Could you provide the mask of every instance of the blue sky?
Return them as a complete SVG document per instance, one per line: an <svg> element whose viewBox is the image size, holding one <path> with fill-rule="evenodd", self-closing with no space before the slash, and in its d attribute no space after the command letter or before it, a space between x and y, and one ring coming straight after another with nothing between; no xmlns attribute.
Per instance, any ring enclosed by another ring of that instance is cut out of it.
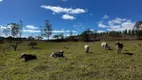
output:
<svg viewBox="0 0 142 80"><path fill-rule="evenodd" d="M52 25L53 31L54 34L63 33L67 36L71 30L74 34L78 34L80 33L88 28L92 30L96 30L99 32L117 30L115 31L120 31L126 29L132 29L136 21L138 21L142 19L142 0L0 0L0 25L2 26L0 31L5 28L6 24L10 23L11 22L17 22L20 20L24 21L23 22L23 35L21 36L28 36L32 35L37 36L40 32L39 28L40 26L44 26L44 22L45 20L49 20Z"/></svg>

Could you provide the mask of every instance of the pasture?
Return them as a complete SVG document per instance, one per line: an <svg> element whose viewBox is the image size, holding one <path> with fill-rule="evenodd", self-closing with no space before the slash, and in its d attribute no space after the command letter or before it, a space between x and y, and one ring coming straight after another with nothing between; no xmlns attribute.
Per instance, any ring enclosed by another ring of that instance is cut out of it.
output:
<svg viewBox="0 0 142 80"><path fill-rule="evenodd" d="M19 45L19 46L16 52L12 49L10 50L6 50L4 53L2 50L3 47L7 45L8 44L0 44L0 80L142 80L142 46L141 46L137 44L142 43L142 41L138 41L134 40L136 41L121 41L124 45L124 47L121 54L117 54L114 44L119 41L107 41L110 46L112 50L104 50L101 46L101 41L95 42L59 42L61 43L53 42L38 42L38 44L36 48L35 49L31 49L31 48L27 46L29 42L25 42ZM22 52L24 52L28 54L33 54L37 56L37 60L33 60L26 62L25 63L23 59L19 58ZM49 58L50 54L55 51L60 51L58 50L62 50L64 51L64 55L69 59L67 60L63 58ZM84 45L87 44L90 46L90 52L91 53L87 54L84 52Z"/></svg>

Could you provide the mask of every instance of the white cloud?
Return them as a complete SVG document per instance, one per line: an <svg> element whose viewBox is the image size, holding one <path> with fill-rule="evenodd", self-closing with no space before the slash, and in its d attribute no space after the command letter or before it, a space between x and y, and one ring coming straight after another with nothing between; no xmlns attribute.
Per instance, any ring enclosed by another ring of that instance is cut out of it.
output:
<svg viewBox="0 0 142 80"><path fill-rule="evenodd" d="M52 33L71 33L69 32L77 33L77 31L73 30L52 30ZM28 29L23 29L23 32L32 33L40 33L42 31L38 30L34 30Z"/></svg>
<svg viewBox="0 0 142 80"><path fill-rule="evenodd" d="M77 33L77 31L73 30L72 31L73 33Z"/></svg>
<svg viewBox="0 0 142 80"><path fill-rule="evenodd" d="M47 9L53 11L55 13L59 13L72 14L77 14L86 13L86 10L85 9L77 8L76 9L70 8L65 8L58 6L51 6L41 5L41 8Z"/></svg>
<svg viewBox="0 0 142 80"><path fill-rule="evenodd" d="M24 29L23 32L32 33L40 33L41 31L40 30L36 30Z"/></svg>
<svg viewBox="0 0 142 80"><path fill-rule="evenodd" d="M69 37L71 35L69 34L65 34L65 37ZM77 36L79 34L72 34L72 36Z"/></svg>
<svg viewBox="0 0 142 80"><path fill-rule="evenodd" d="M7 27L0 25L0 30L7 29L11 30L12 26L11 28L11 25L5 26Z"/></svg>
<svg viewBox="0 0 142 80"><path fill-rule="evenodd" d="M102 33L106 31L103 30L97 30L97 33Z"/></svg>
<svg viewBox="0 0 142 80"><path fill-rule="evenodd" d="M25 28L32 29L39 29L33 25L28 25L24 27L27 27Z"/></svg>
<svg viewBox="0 0 142 80"><path fill-rule="evenodd" d="M51 32L56 33L64 33L66 31L62 30L54 30Z"/></svg>
<svg viewBox="0 0 142 80"><path fill-rule="evenodd" d="M62 16L62 19L68 20L72 20L76 19L76 17L66 14Z"/></svg>
<svg viewBox="0 0 142 80"><path fill-rule="evenodd" d="M110 17L107 15L103 15L105 16L101 19L108 19Z"/></svg>
<svg viewBox="0 0 142 80"><path fill-rule="evenodd" d="M86 10L79 8L75 8L77 9L71 9L73 10L69 13L74 14L79 14L87 12L86 11Z"/></svg>
<svg viewBox="0 0 142 80"><path fill-rule="evenodd" d="M98 27L107 28L108 31L122 31L127 29L128 30L132 30L135 24L135 22L133 22L130 20L123 18L125 19L122 18L117 18L119 17L116 18L107 22L109 23L106 25L105 25L101 22L99 22Z"/></svg>
<svg viewBox="0 0 142 80"><path fill-rule="evenodd" d="M0 0L1 3L3 0Z"/></svg>
<svg viewBox="0 0 142 80"><path fill-rule="evenodd" d="M40 7L45 9L53 11L53 13L52 11L53 15L61 13L65 14L63 16L62 14L62 19L70 20L74 20L75 18L75 17L71 15L86 13L87 12L87 8L86 10L81 8L74 8L76 9L70 8L65 8L58 6L53 6L41 5ZM67 0L62 0L65 1Z"/></svg>
<svg viewBox="0 0 142 80"><path fill-rule="evenodd" d="M116 21L116 22L115 21L111 23L111 25L109 25L110 26L108 30L111 30L112 31L113 30L113 31L122 31L122 30L126 30L127 29L127 30L132 30L135 24L135 22L132 22L131 20L127 20L127 19L120 19L120 20L118 20L118 22ZM122 20L122 21L121 21ZM117 24L116 24L117 23Z"/></svg>
<svg viewBox="0 0 142 80"><path fill-rule="evenodd" d="M82 27L83 26L82 23L78 23L74 25L72 26L74 27Z"/></svg>
<svg viewBox="0 0 142 80"><path fill-rule="evenodd" d="M108 22L109 25L116 24L120 24L128 20L126 19L122 19L117 17L117 18Z"/></svg>
<svg viewBox="0 0 142 80"><path fill-rule="evenodd" d="M104 22L100 21L98 24L98 27L102 28L106 28L107 26L102 23Z"/></svg>
<svg viewBox="0 0 142 80"><path fill-rule="evenodd" d="M71 32L76 33L78 31L72 30L54 30L51 32L56 33L70 33Z"/></svg>
<svg viewBox="0 0 142 80"><path fill-rule="evenodd" d="M0 26L0 31L1 29L5 29L7 28L1 25Z"/></svg>

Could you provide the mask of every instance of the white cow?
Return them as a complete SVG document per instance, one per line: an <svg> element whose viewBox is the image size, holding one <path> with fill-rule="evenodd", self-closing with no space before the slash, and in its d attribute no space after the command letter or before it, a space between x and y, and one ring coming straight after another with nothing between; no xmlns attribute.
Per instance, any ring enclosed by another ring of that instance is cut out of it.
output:
<svg viewBox="0 0 142 80"><path fill-rule="evenodd" d="M101 45L103 47L105 47L107 43L106 42L102 42Z"/></svg>
<svg viewBox="0 0 142 80"><path fill-rule="evenodd" d="M84 46L85 52L86 53L90 52L89 51L89 45L86 45Z"/></svg>

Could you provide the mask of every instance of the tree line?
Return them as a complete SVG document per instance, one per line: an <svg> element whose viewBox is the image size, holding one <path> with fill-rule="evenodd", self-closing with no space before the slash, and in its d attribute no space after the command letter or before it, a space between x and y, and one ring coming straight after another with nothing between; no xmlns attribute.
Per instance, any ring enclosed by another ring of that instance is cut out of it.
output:
<svg viewBox="0 0 142 80"><path fill-rule="evenodd" d="M50 20L46 20L44 26L40 26L41 31L39 35L35 37L31 36L30 36L27 38L22 38L21 35L22 37L23 23L21 20L17 23L14 23L12 22L8 24L7 25L5 29L1 30L1 25L0 27L0 31L1 31L0 33L3 33L6 36L9 36L6 38L4 37L0 37L0 43L1 43L5 40L7 40L10 44L9 46L13 48L14 50L15 51L16 51L19 44L24 40L30 40L28 41L35 40L39 40L37 41L43 40L43 37L47 37L47 40L50 41L87 41L104 40L115 40L122 39L120 40L129 39L142 39L142 21L138 21L135 25L132 30L115 31L108 31L100 33L97 32L97 30L92 31L89 29L88 29L84 31L80 34L76 35L73 35L71 31L70 34L70 36L66 37L65 38L64 33L57 34L53 35L53 38L55 38L55 40L50 40L51 35L53 34L52 31L52 24L48 21ZM33 46L37 45L36 43L32 42L31 41L30 45ZM12 35L10 36L7 35Z"/></svg>
<svg viewBox="0 0 142 80"><path fill-rule="evenodd" d="M102 40L107 40L122 39L141 39L142 37L142 21L138 21L135 25L132 30L115 31L109 31L98 33L97 30L92 31L89 29L88 29L84 31L80 34L76 35L73 35L71 31L70 33L71 34L67 37L64 36L64 33L56 34L53 35L53 37L55 40L56 41L61 40L66 41L64 40L69 41L87 41ZM16 40L19 40L18 41L21 39L28 40L43 40L46 36L47 40L50 40L51 35L53 34L52 31L52 24L48 21L50 20L45 20L45 24L42 26L40 26L40 34L37 35L39 36L32 37L34 36L30 36L26 38L21 38L22 35L23 23L21 20L17 23L12 23L14 22L7 24L7 25L5 29L1 30L4 35L9 37L6 38L9 39L13 39L15 40L14 38L20 38ZM9 35L11 35L11 36L7 36Z"/></svg>

